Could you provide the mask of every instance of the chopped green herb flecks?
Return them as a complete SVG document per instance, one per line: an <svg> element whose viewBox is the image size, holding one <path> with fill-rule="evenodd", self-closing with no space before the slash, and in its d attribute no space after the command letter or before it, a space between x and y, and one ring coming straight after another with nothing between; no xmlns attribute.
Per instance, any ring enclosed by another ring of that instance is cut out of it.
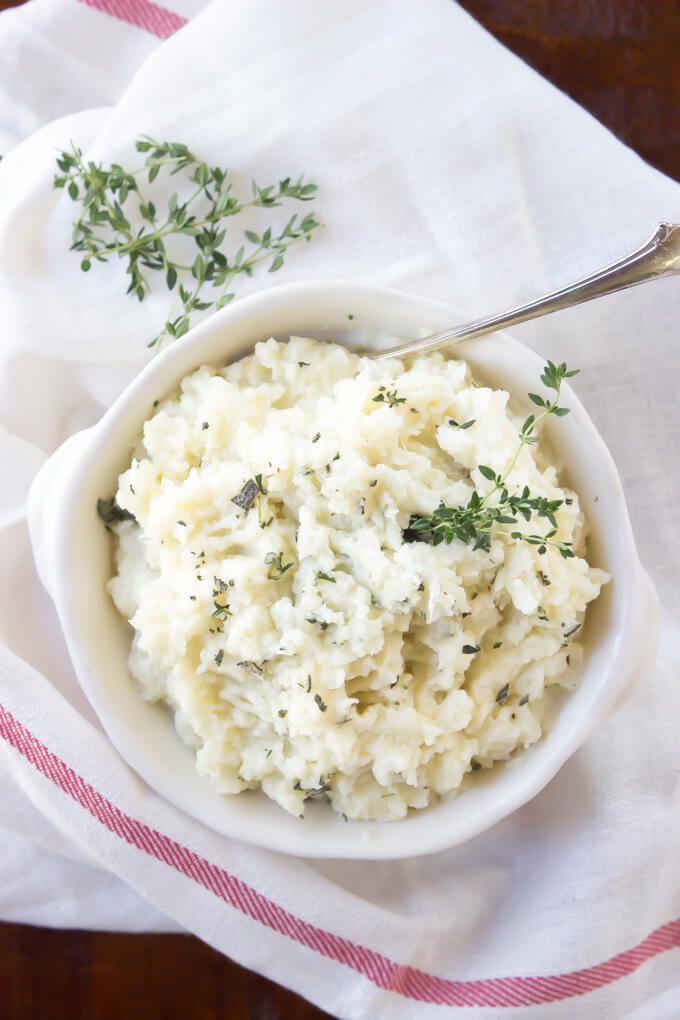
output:
<svg viewBox="0 0 680 1020"><path fill-rule="evenodd" d="M499 705L503 705L507 701L509 693L509 685L507 682L498 692L496 696L496 701Z"/></svg>
<svg viewBox="0 0 680 1020"><path fill-rule="evenodd" d="M290 568L294 565L293 561L283 564L283 555L280 551L279 553L270 552L265 557L264 563L269 566L267 577L272 580L280 580Z"/></svg>
<svg viewBox="0 0 680 1020"><path fill-rule="evenodd" d="M211 615L212 617L223 621L232 615L229 605L225 603L221 603L214 599L213 606L214 604L214 609Z"/></svg>
<svg viewBox="0 0 680 1020"><path fill-rule="evenodd" d="M314 693L314 700L318 707L321 712L325 712L327 710L327 706L322 697L318 693Z"/></svg>
<svg viewBox="0 0 680 1020"><path fill-rule="evenodd" d="M395 407L406 402L406 397L399 397L396 389L389 390L384 386L380 386L377 394L372 398L373 402L380 403L386 403L391 407Z"/></svg>
<svg viewBox="0 0 680 1020"><path fill-rule="evenodd" d="M237 666L241 668L246 669L254 673L258 676L262 676L264 672L263 667L253 661L249 660L242 660L237 663Z"/></svg>
<svg viewBox="0 0 680 1020"><path fill-rule="evenodd" d="M128 511L120 507L115 498L114 496L109 499L97 499L97 514L104 523L109 524L130 520L135 520L134 515Z"/></svg>
<svg viewBox="0 0 680 1020"><path fill-rule="evenodd" d="M458 429L459 430L466 430L472 427L476 423L476 419L469 420L463 423L458 423L455 419L451 418L448 422L449 425Z"/></svg>
<svg viewBox="0 0 680 1020"><path fill-rule="evenodd" d="M305 618L307 623L318 625L322 631L326 631L330 625L329 622L321 620L314 616L310 616Z"/></svg>
<svg viewBox="0 0 680 1020"><path fill-rule="evenodd" d="M232 502L241 508L247 511L250 509L258 493L258 488L254 480L250 479L244 485L238 494L232 498Z"/></svg>
<svg viewBox="0 0 680 1020"><path fill-rule="evenodd" d="M266 490L262 481L262 475L258 474L252 479L247 480L238 494L232 498L232 502L247 512L252 506L256 498L261 494L266 494Z"/></svg>

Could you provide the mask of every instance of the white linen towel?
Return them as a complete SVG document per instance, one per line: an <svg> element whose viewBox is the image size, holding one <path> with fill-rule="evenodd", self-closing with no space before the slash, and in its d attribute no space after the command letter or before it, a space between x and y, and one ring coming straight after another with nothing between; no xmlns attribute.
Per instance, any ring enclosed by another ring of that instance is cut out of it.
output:
<svg viewBox="0 0 680 1020"><path fill-rule="evenodd" d="M172 11L143 0L36 0L0 19L0 194L0 739L1 915L7 919L132 930L184 927L247 966L288 985L338 1017L382 1020L441 1015L443 1004L472 1016L600 1017L670 1020L680 1011L677 948L680 944L678 720L680 647L680 540L677 529L680 426L677 280L665 281L521 328L520 338L546 355L581 367L576 386L616 457L643 559L658 588L664 612L660 654L640 692L565 766L552 784L527 807L460 849L419 860L376 864L300 861L226 841L190 820L149 791L110 747L73 677L49 600L34 575L24 516L26 492L40 464L71 432L93 422L148 356L144 344L163 305L124 298L120 265L99 266L84 278L68 248L72 206L50 187L56 149L74 140L95 158L129 160L138 133L185 141L212 163L228 164L246 176L304 171L317 181L324 235L291 256L281 280L342 276L365 279L451 302L464 317L498 309L570 280L635 246L662 219L680 219L680 186L649 168L582 111L507 52L448 0L345 0L343 4L265 0L173 4ZM239 293L280 281L258 276Z"/></svg>

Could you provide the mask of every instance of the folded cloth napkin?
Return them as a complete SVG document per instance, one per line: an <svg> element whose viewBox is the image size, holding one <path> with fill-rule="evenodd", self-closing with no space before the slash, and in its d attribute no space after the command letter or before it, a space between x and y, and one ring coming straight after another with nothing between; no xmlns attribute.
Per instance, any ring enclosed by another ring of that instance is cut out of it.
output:
<svg viewBox="0 0 680 1020"><path fill-rule="evenodd" d="M662 219L680 219L680 186L650 169L576 106L515 59L448 0L350 0L332 5L307 0L214 2L172 35L201 5L168 11L144 0L35 0L28 9L0 17L0 122L8 146L60 112L70 112L17 145L0 164L0 557L0 758L4 846L0 915L44 923L187 929L245 965L293 988L338 1017L383 1020L442 1015L442 1006L473 1016L599 1017L672 1020L680 1009L677 948L680 944L678 720L680 648L680 542L677 531L680 361L676 341L680 291L672 279L520 328L522 340L547 356L581 367L577 387L618 462L644 562L657 585L663 608L661 647L640 690L529 805L462 848L418 860L377 863L301 861L222 839L169 806L144 785L113 750L74 680L51 606L33 570L24 514L27 489L41 463L71 432L93 422L148 356L145 346L163 303L124 298L121 265L98 266L86 278L67 249L73 208L51 185L55 151L73 139L92 157L129 162L138 133L184 141L214 165L227 163L246 178L304 171L317 181L324 235L289 257L284 280L351 276L450 301L465 317L506 306L581 275L634 246ZM239 293L279 282L267 275L254 278ZM58 81L61 99L52 96L44 69Z"/></svg>

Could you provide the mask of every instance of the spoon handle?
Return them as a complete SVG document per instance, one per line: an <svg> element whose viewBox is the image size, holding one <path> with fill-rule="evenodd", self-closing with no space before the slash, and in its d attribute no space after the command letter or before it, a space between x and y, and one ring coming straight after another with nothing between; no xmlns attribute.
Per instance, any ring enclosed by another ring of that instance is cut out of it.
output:
<svg viewBox="0 0 680 1020"><path fill-rule="evenodd" d="M680 273L680 224L661 223L648 241L630 254L598 271L557 291L503 313L468 323L373 355L378 360L430 352L462 341L474 338L592 300L596 298L632 287L650 280Z"/></svg>

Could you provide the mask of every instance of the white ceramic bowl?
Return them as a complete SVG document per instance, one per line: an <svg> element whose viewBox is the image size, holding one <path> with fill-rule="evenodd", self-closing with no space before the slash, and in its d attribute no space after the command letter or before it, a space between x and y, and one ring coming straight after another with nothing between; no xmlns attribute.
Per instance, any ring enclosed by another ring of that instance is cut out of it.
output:
<svg viewBox="0 0 680 1020"><path fill-rule="evenodd" d="M589 561L610 571L613 579L589 610L584 634L585 660L576 690L561 697L545 739L509 763L483 773L457 797L393 823L345 823L325 805L312 805L304 821L289 815L259 792L220 797L195 771L192 753L178 738L168 709L145 703L137 693L126 666L132 631L117 613L104 587L112 574L112 542L96 514L96 498L111 496L154 400L171 391L185 375L203 363L231 361L245 354L258 339L295 334L334 339L351 345L379 347L446 327L457 318L449 308L400 293L352 283L293 284L248 297L212 317L151 362L94 427L72 437L55 453L36 478L29 499L29 525L38 571L55 603L78 678L114 745L140 776L169 801L220 833L279 851L313 857L388 859L428 853L458 844L481 832L535 796L586 738L617 706L642 672L656 631L657 605L653 590L639 563L620 481L610 454L572 390L564 392L571 416L546 422L550 443L563 469L562 478L578 492L590 524ZM510 337L497 335L454 348L452 357L465 357L482 380L509 390L518 409L535 386L544 362Z"/></svg>

